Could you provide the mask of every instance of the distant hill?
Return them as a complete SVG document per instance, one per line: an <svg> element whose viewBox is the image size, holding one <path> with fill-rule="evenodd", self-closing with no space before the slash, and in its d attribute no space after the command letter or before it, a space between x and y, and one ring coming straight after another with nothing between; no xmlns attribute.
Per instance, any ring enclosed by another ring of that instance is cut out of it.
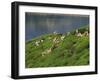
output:
<svg viewBox="0 0 100 81"><path fill-rule="evenodd" d="M87 26L83 27L79 28L81 29L73 30L73 31L62 34L57 33L55 32L51 34L47 34L31 39L33 40L26 41L25 46L26 44L25 49L25 64L26 68L43 67L49 67L66 66L73 66L88 65L89 63L89 27Z"/></svg>

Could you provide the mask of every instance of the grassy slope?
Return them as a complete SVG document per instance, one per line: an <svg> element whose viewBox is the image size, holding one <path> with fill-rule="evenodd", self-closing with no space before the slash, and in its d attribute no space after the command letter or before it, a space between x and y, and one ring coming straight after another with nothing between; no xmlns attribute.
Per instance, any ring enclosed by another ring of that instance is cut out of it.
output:
<svg viewBox="0 0 100 81"><path fill-rule="evenodd" d="M26 47L25 58L25 62L26 68L39 67L47 67L62 66L72 66L81 65L85 65L89 64L89 37L87 36L77 37L76 35L72 34L71 34L67 36L67 34L64 34L65 36L64 40L61 41L60 38L62 36L58 35L51 34L47 34L36 38L34 38L31 40L26 42ZM45 55L46 56L42 56L42 52L46 50L47 49L51 48L53 44L54 44L52 40L55 38L56 36L60 41L57 46L57 47L53 49L50 53ZM38 46L33 45L33 43L37 41L38 40L40 40L43 39L45 40ZM88 27L83 27L85 28L80 28L83 30L87 28ZM50 36L53 39L49 39ZM72 32L74 32L73 30Z"/></svg>

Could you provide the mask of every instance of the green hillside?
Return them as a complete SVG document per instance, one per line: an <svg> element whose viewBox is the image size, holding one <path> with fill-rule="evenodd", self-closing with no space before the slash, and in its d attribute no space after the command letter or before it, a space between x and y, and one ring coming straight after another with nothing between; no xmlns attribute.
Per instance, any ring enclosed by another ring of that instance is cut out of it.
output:
<svg viewBox="0 0 100 81"><path fill-rule="evenodd" d="M47 34L31 39L33 40L26 41L25 46L25 64L26 68L43 67L48 67L65 66L71 66L88 65L89 63L89 35L85 32L90 30L89 29L88 26L84 27L83 27L77 30L73 30L73 31L62 34L57 33ZM80 33L82 34L79 34Z"/></svg>

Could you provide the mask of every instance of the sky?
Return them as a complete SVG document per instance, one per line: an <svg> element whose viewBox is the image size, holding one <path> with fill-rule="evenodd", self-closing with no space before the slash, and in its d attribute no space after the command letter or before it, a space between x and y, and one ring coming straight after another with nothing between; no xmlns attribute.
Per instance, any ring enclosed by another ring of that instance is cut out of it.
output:
<svg viewBox="0 0 100 81"><path fill-rule="evenodd" d="M65 33L71 31L71 30L79 28L86 25L89 25L89 16L87 15L81 15L65 14L59 14L43 13L38 13L26 12L25 15L25 40L29 40L35 37L37 37L41 35L55 32L55 31L59 33Z"/></svg>

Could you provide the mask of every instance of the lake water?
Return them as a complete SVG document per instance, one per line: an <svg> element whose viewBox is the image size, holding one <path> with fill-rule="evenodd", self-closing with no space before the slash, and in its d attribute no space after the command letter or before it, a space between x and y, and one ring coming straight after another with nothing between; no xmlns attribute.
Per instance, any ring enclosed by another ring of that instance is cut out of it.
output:
<svg viewBox="0 0 100 81"><path fill-rule="evenodd" d="M33 38L44 34L51 33L55 32L55 31L59 33L65 33L70 31L74 29L77 29L78 28L89 24L89 16L87 15L75 15L61 14L57 15L59 14L54 14L38 13L25 13L25 40L29 40Z"/></svg>

